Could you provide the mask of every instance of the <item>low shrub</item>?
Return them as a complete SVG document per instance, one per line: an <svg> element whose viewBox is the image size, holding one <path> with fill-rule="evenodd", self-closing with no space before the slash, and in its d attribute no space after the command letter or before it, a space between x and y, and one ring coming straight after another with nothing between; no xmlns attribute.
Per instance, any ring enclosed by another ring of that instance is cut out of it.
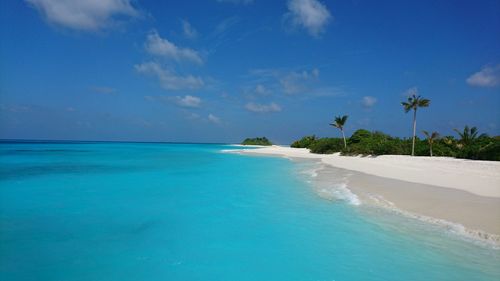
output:
<svg viewBox="0 0 500 281"><path fill-rule="evenodd" d="M315 136L307 136L293 143L291 147L296 147L309 148L312 153L325 154L340 152L344 155L410 155L412 147L412 138L402 138L393 137L378 131L372 132L362 129L354 132L348 140L348 145L345 149L342 138L324 138L316 139ZM490 137L484 134L477 137L469 137L466 142L464 138L456 139L452 136L447 136L434 140L433 145L433 155L471 159L500 161L500 137ZM430 156L430 149L428 141L417 137L415 140L415 156Z"/></svg>
<svg viewBox="0 0 500 281"><path fill-rule="evenodd" d="M292 143L291 146L291 147L298 148L309 148L312 143L316 141L316 137L313 135L311 136L306 136L299 140Z"/></svg>
<svg viewBox="0 0 500 281"><path fill-rule="evenodd" d="M309 148L312 153L321 154L331 154L336 152L340 152L344 147L343 139L339 138L321 138L316 140L310 144Z"/></svg>

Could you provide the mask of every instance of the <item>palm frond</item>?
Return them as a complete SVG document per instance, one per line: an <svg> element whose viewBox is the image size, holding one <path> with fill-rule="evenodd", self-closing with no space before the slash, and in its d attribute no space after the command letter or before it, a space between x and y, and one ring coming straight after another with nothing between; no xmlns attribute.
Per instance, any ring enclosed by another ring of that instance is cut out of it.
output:
<svg viewBox="0 0 500 281"><path fill-rule="evenodd" d="M348 116L346 115L342 116L336 116L334 119L333 123L330 124L330 125L335 127L341 130L342 130L348 118Z"/></svg>
<svg viewBox="0 0 500 281"><path fill-rule="evenodd" d="M337 124L335 123L332 123L328 124L334 127L339 128Z"/></svg>
<svg viewBox="0 0 500 281"><path fill-rule="evenodd" d="M430 100L428 99L419 99L417 102L417 106L420 107L428 107L430 104Z"/></svg>
<svg viewBox="0 0 500 281"><path fill-rule="evenodd" d="M401 102L401 103L404 108L405 113L408 113L412 108L410 103L405 102Z"/></svg>
<svg viewBox="0 0 500 281"><path fill-rule="evenodd" d="M418 107L428 107L430 104L430 100L428 99L422 98L421 96L414 94L413 95L407 98L407 102L401 102L401 104L404 108L406 114L407 113L411 110L417 110Z"/></svg>

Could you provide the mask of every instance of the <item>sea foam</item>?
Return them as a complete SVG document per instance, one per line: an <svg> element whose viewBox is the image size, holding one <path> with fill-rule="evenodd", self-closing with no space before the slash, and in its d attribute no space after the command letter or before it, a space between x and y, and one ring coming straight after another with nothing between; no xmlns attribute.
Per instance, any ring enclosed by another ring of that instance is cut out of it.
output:
<svg viewBox="0 0 500 281"><path fill-rule="evenodd" d="M327 167L323 164L319 163L315 163L310 167L303 169L301 173L306 175L310 178L306 181L311 184L318 195L326 199L331 200L339 200L344 201L352 205L358 206L361 205L361 201L356 194L353 193L348 187L348 180L349 174L343 175L324 175L325 171L327 171Z"/></svg>

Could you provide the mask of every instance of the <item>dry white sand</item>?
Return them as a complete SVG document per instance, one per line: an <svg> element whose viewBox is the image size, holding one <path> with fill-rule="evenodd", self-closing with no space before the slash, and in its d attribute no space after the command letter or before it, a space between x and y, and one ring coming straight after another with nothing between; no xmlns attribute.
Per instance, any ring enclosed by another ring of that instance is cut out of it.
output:
<svg viewBox="0 0 500 281"><path fill-rule="evenodd" d="M248 150L242 150L238 152L247 153L269 155L278 155L293 158L302 158L319 159L324 163L336 167L361 172L372 175L410 182L457 189L481 196L494 197L500 198L500 162L492 161L483 161L459 159L444 157L415 157L400 155L387 155L372 157L368 156L364 157L360 156L342 156L338 153L326 155L312 154L306 149L295 148L280 146L271 146Z"/></svg>

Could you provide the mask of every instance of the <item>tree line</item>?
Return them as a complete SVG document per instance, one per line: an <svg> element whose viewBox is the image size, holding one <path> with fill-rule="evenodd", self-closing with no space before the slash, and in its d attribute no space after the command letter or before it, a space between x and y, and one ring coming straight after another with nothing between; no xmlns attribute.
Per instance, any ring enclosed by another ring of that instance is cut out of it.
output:
<svg viewBox="0 0 500 281"><path fill-rule="evenodd" d="M451 136L447 136L441 137L438 132L421 131L426 139L419 139L417 135L417 109L430 106L430 100L414 94L405 101L401 103L405 112L413 112L413 133L411 138L403 138L393 137L379 131L370 132L370 131L363 129L356 130L348 140L345 135L344 128L349 115L339 116L335 117L333 121L330 125L340 130L343 138L317 138L314 136L307 136L291 144L292 147L309 148L311 152L324 154L331 153L340 152L344 155L383 155L388 154L422 156L445 156L471 159L500 161L500 136L491 137L486 134L479 134L477 128L466 126L463 130L453 129L458 134L458 138Z"/></svg>

